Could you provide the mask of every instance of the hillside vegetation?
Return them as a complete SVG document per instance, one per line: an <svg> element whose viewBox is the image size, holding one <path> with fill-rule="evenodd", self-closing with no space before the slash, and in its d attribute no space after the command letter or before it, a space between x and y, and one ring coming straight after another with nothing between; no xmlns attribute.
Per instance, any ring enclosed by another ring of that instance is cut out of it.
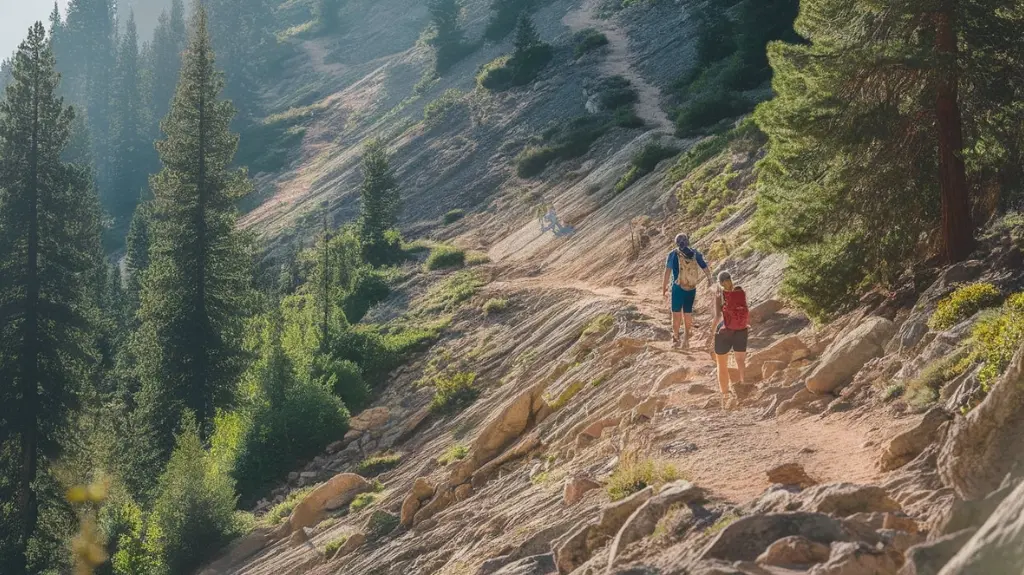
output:
<svg viewBox="0 0 1024 575"><path fill-rule="evenodd" d="M207 0L169 0L150 37L125 5L108 0L71 0L0 66L0 506L0 572L132 575L330 573L386 574L871 573L1003 573L1020 505L1024 274L1021 170L1022 11L1017 4L768 0ZM750 303L749 353L714 367L714 285L699 285L692 338L676 347L658 282L680 231L716 272L728 270Z"/></svg>

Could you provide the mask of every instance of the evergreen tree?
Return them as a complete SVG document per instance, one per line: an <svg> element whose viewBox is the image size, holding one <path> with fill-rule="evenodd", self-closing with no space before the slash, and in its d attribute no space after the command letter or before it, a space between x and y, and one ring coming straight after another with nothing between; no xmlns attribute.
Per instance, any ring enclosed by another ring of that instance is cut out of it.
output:
<svg viewBox="0 0 1024 575"><path fill-rule="evenodd" d="M811 42L806 45L774 43L769 48L776 98L758 108L757 120L770 139L769 152L760 169L758 232L768 245L792 255L788 289L824 313L849 300L863 281L893 281L918 253L922 235L938 230L943 260L956 261L968 256L973 248L970 202L963 153L965 147L959 90L971 94L971 102L983 102L987 98L969 78L988 75L1003 58L980 55L1019 50L1019 34L1000 36L992 32L1008 29L1007 19L1016 18L1012 2L948 1L937 4L914 0L884 6L865 0L805 0L796 23L797 31ZM1006 74L1009 84L1021 82Z"/></svg>
<svg viewBox="0 0 1024 575"><path fill-rule="evenodd" d="M151 179L154 216L148 220L149 261L142 284L140 326L132 344L141 380L140 405L155 455L152 461L161 464L170 455L175 429L186 410L194 413L204 437L208 436L215 410L228 404L236 380L242 369L242 328L251 274L241 237L235 232L236 214L235 201L251 189L244 171L230 168L239 138L228 130L234 112L230 103L220 98L223 82L215 64L204 7L196 5L180 82L163 128L168 137L156 144L164 169ZM158 469L140 470L152 474Z"/></svg>
<svg viewBox="0 0 1024 575"><path fill-rule="evenodd" d="M113 180L105 203L114 219L115 230L121 230L117 237L122 237L148 176L147 169L150 164L149 123L143 92L143 80L139 63L138 41L134 15L130 14L119 52L117 72L116 105L114 111L113 136L114 154Z"/></svg>
<svg viewBox="0 0 1024 575"><path fill-rule="evenodd" d="M170 14L165 12L161 13L154 33L150 51L151 101L153 109L154 135L160 130L157 123L163 119L168 112L181 69L181 54L185 47L186 36L183 0L173 0Z"/></svg>
<svg viewBox="0 0 1024 575"><path fill-rule="evenodd" d="M125 288L126 298L133 315L139 309L142 280L145 271L149 266L149 247L150 243L149 230L152 207L152 202L145 202L138 205L133 215L127 236L125 261L126 283Z"/></svg>
<svg viewBox="0 0 1024 575"><path fill-rule="evenodd" d="M541 43L540 37L536 29L528 12L524 10L518 17L515 32L513 58L518 59L524 58L531 48Z"/></svg>
<svg viewBox="0 0 1024 575"><path fill-rule="evenodd" d="M371 140L365 147L362 165L364 179L361 189L360 239L362 244L365 261L374 265L386 263L391 257L391 248L385 234L396 226L400 205L399 189L391 169L386 145L381 140Z"/></svg>
<svg viewBox="0 0 1024 575"><path fill-rule="evenodd" d="M270 0L206 0L205 4L209 12L209 23L214 48L219 56L219 61L225 76L225 97L232 101L237 110L236 125L240 128L247 127L262 115L260 100L260 80L267 57L276 40L271 30L274 23L273 7Z"/></svg>
<svg viewBox="0 0 1024 575"><path fill-rule="evenodd" d="M466 54L466 48L464 44L464 34L458 23L460 8L457 0L428 0L428 9L431 21L432 35L428 43L435 48L435 71L438 75L442 75L453 65Z"/></svg>
<svg viewBox="0 0 1024 575"><path fill-rule="evenodd" d="M495 42L502 41L515 27L522 12L532 10L534 6L534 0L491 0L490 8L493 13L484 33L485 38Z"/></svg>
<svg viewBox="0 0 1024 575"><path fill-rule="evenodd" d="M25 551L40 516L37 482L58 452L59 442L93 359L92 322L96 286L88 285L96 276L94 268L99 247L98 210L87 171L65 162L63 156L70 142L73 112L57 94L59 80L51 47L42 23L35 24L15 55L12 81L0 106L0 324L0 377L11 383L0 388L0 453L16 456L18 468L14 507L17 513L14 554L1 571L14 574L42 572L40 565L27 565Z"/></svg>

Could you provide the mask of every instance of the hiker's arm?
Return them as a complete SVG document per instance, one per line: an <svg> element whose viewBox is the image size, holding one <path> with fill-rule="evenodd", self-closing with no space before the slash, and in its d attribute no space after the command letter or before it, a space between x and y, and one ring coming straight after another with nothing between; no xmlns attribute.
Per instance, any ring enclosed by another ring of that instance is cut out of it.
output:
<svg viewBox="0 0 1024 575"><path fill-rule="evenodd" d="M663 278L663 296L666 296L669 284L671 277L671 271L667 266L664 271Z"/></svg>

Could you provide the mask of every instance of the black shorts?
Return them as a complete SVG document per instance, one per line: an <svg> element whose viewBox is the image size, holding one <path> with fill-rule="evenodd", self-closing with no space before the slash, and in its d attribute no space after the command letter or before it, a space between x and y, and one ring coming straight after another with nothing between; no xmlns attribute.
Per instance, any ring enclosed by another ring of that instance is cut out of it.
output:
<svg viewBox="0 0 1024 575"><path fill-rule="evenodd" d="M748 329L738 330L730 330L723 327L718 330L715 336L714 343L715 353L719 355L727 355L730 351L741 352L747 352Z"/></svg>

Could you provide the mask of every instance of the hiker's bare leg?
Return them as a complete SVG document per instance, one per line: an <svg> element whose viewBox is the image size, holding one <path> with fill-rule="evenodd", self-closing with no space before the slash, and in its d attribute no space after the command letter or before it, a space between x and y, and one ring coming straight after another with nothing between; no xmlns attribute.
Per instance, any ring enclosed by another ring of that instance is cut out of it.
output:
<svg viewBox="0 0 1024 575"><path fill-rule="evenodd" d="M675 340L679 340L680 331L680 327L682 316L682 312L672 312L672 322L673 336Z"/></svg>
<svg viewBox="0 0 1024 575"><path fill-rule="evenodd" d="M717 374L722 396L729 394L730 375L729 374L729 358L728 354L716 354Z"/></svg>
<svg viewBox="0 0 1024 575"><path fill-rule="evenodd" d="M734 352L735 360L737 365L739 376L739 383L745 383L745 358L746 352Z"/></svg>
<svg viewBox="0 0 1024 575"><path fill-rule="evenodd" d="M687 341L689 341L693 326L693 313L684 313L684 318L685 336Z"/></svg>

